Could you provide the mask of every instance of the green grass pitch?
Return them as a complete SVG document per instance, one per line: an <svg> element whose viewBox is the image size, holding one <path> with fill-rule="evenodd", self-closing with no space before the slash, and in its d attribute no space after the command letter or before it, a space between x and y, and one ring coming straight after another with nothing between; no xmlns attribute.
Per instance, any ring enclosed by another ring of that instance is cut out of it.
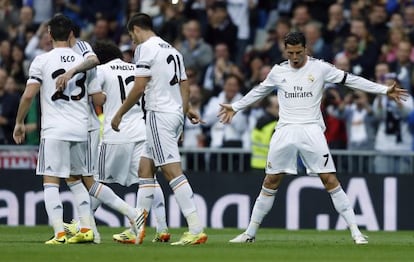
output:
<svg viewBox="0 0 414 262"><path fill-rule="evenodd" d="M142 246L118 244L112 241L112 234L121 232L124 228L99 227L103 241L100 245L88 244L49 246L43 244L52 234L52 228L47 226L21 227L0 226L0 262L18 262L23 261L38 262L57 261L55 262L100 261L117 262L136 261L149 262L153 261L174 262L194 261L198 262L209 261L292 261L353 261L357 262L366 261L414 261L414 231L381 232L368 232L370 244L358 246L352 242L348 231L327 231L305 230L291 231L279 229L272 229L264 228L260 229L255 243L233 244L227 242L242 231L235 229L206 229L209 238L206 244L197 246L187 246L183 247L171 246L167 243L151 243L154 232L154 228L147 228L147 235ZM172 240L176 241L181 235L185 229L171 229Z"/></svg>

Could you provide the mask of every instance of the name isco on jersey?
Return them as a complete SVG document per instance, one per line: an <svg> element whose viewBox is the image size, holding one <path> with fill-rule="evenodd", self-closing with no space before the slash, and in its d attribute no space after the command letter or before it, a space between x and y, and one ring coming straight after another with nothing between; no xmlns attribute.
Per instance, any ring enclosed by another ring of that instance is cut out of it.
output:
<svg viewBox="0 0 414 262"><path fill-rule="evenodd" d="M311 92L285 92L284 95L285 98L302 98L313 97L313 93Z"/></svg>
<svg viewBox="0 0 414 262"><path fill-rule="evenodd" d="M135 65L112 65L109 67L113 70L135 70Z"/></svg>

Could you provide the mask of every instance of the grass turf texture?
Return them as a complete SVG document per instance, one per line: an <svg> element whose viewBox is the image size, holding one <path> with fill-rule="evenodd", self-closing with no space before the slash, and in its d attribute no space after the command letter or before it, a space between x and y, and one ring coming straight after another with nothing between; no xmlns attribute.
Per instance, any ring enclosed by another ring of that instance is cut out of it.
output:
<svg viewBox="0 0 414 262"><path fill-rule="evenodd" d="M0 262L19 261L43 262L47 261L69 262L82 261L143 261L147 262L156 261L174 262L193 261L201 262L208 261L319 261L414 261L414 231L384 232L368 232L370 244L355 246L348 231L324 231L308 230L290 231L278 229L260 229L255 243L234 244L227 241L242 232L237 229L207 229L208 239L207 244L181 247L171 246L167 243L151 243L154 232L154 228L147 228L147 235L142 246L120 244L112 241L112 234L121 232L124 228L111 228L103 226L98 226L103 240L101 244L54 245L48 246L43 243L52 236L52 229L47 226L25 227L14 227L0 226ZM171 229L172 241L177 241L185 229Z"/></svg>

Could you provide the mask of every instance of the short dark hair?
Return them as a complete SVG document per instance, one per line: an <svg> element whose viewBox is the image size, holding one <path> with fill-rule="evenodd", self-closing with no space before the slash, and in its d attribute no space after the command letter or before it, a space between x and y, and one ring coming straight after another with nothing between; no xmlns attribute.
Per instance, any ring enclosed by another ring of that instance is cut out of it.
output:
<svg viewBox="0 0 414 262"><path fill-rule="evenodd" d="M290 32L285 36L284 41L285 47L287 47L287 45L296 45L300 44L304 47L306 47L306 39L303 33L295 31L296 32Z"/></svg>
<svg viewBox="0 0 414 262"><path fill-rule="evenodd" d="M128 31L133 31L135 25L145 30L153 30L153 25L152 20L150 16L144 13L137 13L133 15L128 22L127 27Z"/></svg>
<svg viewBox="0 0 414 262"><path fill-rule="evenodd" d="M123 55L119 48L111 41L105 40L107 41L97 41L93 48L93 49L97 56L101 64L104 64L112 60L117 59L117 58L122 59Z"/></svg>
<svg viewBox="0 0 414 262"><path fill-rule="evenodd" d="M73 29L73 24L71 20L66 16L61 14L57 14L59 15L56 15L50 20L48 24L51 36L53 40L58 41L67 41L69 38L70 33Z"/></svg>

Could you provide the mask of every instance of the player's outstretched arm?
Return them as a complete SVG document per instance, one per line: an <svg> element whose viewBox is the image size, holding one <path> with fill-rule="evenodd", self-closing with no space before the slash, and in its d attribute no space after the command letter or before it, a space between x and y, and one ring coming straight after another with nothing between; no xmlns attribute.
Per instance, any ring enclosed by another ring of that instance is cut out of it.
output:
<svg viewBox="0 0 414 262"><path fill-rule="evenodd" d="M393 82L388 88L387 92L387 96L395 101L399 103L402 101L405 101L408 96L410 95L406 89L400 88L396 82Z"/></svg>
<svg viewBox="0 0 414 262"><path fill-rule="evenodd" d="M218 117L220 118L220 122L225 124L230 123L232 119L236 113L233 109L231 104L220 104L221 108L219 112Z"/></svg>
<svg viewBox="0 0 414 262"><path fill-rule="evenodd" d="M56 89L59 91L63 91L66 87L68 82L73 76L74 75L81 72L84 72L95 67L100 63L98 58L94 55L91 55L83 62L77 66L69 70L63 74L59 76L57 80L56 81Z"/></svg>

